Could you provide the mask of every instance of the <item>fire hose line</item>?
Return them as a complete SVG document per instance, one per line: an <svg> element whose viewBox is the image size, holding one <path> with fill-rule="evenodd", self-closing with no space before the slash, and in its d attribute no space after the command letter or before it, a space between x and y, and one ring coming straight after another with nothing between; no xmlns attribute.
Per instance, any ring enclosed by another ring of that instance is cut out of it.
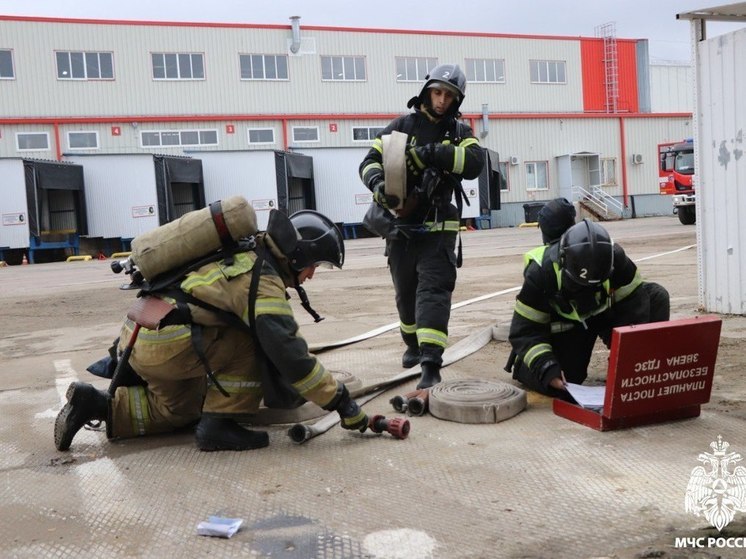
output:
<svg viewBox="0 0 746 559"><path fill-rule="evenodd" d="M527 404L527 395L525 391L508 383L496 381L476 379L465 379L443 381L430 389L429 402L429 411L436 418L462 423L497 423L510 418L524 410Z"/></svg>
<svg viewBox="0 0 746 559"><path fill-rule="evenodd" d="M443 355L443 368L470 355L483 347L493 339L493 326L490 325L469 335L447 349ZM381 395L387 390L404 382L420 375L420 370L406 370L384 381L365 386L351 393L358 403L362 405ZM300 444L318 435L325 433L340 421L338 414L331 413L310 425L299 423L293 425L288 431L288 436L296 443Z"/></svg>
<svg viewBox="0 0 746 559"><path fill-rule="evenodd" d="M353 337L342 340L312 345L308 349L313 353L320 353L327 350L363 341L399 327L400 322L394 322L363 333ZM517 286L475 297L452 305L450 310L456 310L456 309L499 296L519 291L522 286ZM636 259L637 262L645 261L691 249L696 247L696 245L688 245L673 250Z"/></svg>

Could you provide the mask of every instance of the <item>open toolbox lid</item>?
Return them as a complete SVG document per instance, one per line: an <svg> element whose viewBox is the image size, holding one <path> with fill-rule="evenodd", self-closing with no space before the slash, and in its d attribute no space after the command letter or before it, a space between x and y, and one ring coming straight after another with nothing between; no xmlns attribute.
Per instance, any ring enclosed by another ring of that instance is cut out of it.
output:
<svg viewBox="0 0 746 559"><path fill-rule="evenodd" d="M621 327L613 329L603 408L600 412L557 399L553 403L554 413L598 430L608 430L699 416L700 405L709 401L721 328L721 319L713 314L697 317L640 325Z"/></svg>

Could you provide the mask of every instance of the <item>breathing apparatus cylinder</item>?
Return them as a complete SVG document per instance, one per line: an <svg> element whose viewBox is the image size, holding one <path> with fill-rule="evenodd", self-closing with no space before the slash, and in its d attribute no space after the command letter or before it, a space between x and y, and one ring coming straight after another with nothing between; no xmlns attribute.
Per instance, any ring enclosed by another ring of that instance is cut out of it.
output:
<svg viewBox="0 0 746 559"><path fill-rule="evenodd" d="M246 199L240 196L235 196L212 204L205 208L187 213L180 218L136 237L131 243L132 253L131 258L145 279L150 280L160 274L216 251L226 244L257 233L257 220L255 211Z"/></svg>

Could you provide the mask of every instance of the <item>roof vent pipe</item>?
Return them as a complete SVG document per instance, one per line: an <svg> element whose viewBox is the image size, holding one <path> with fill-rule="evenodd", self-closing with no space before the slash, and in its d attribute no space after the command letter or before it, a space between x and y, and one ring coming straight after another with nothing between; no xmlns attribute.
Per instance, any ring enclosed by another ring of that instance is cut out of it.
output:
<svg viewBox="0 0 746 559"><path fill-rule="evenodd" d="M292 42L290 46L290 49L293 54L297 54L300 48L301 43L300 32L300 16L290 16L291 23L292 35Z"/></svg>

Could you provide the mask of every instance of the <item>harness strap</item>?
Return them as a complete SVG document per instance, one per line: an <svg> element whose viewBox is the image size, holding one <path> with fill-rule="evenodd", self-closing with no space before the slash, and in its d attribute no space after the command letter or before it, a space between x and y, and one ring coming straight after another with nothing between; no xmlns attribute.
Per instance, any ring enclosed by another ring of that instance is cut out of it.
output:
<svg viewBox="0 0 746 559"><path fill-rule="evenodd" d="M233 239L227 225L222 207L222 202L219 200L210 204L209 207L214 226L215 226L219 239L224 250L227 254L225 258L226 264L229 266L233 264L233 254L236 243Z"/></svg>

